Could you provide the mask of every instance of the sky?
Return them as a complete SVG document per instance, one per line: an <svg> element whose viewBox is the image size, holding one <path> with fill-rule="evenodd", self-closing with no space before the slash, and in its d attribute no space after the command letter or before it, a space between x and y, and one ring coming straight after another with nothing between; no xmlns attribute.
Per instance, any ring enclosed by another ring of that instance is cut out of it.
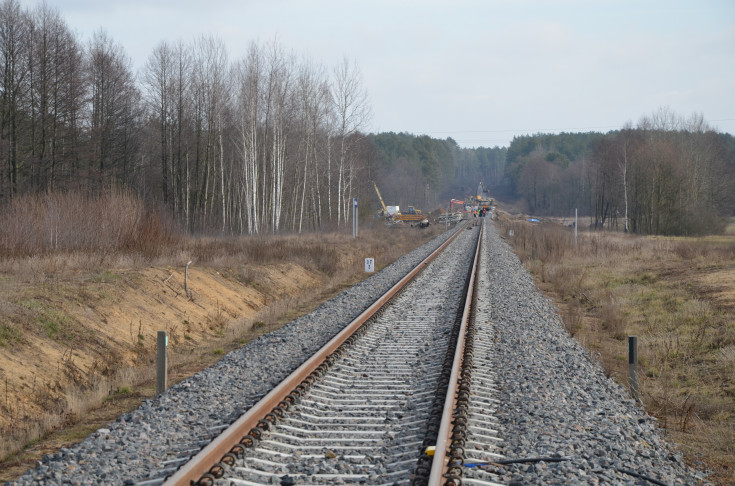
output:
<svg viewBox="0 0 735 486"><path fill-rule="evenodd" d="M464 147L507 146L514 137L524 134L614 130L664 107L686 117L698 112L718 131L735 134L735 0L675 0L369 0L45 0L56 9L85 43L101 28L122 45L138 71L159 42L189 42L201 35L215 35L226 44L231 60L241 59L251 41L268 42L276 39L284 48L331 68L346 57L357 61L369 96L373 115L368 132L404 132L441 138L451 137ZM32 8L42 0L20 0L23 7Z"/></svg>

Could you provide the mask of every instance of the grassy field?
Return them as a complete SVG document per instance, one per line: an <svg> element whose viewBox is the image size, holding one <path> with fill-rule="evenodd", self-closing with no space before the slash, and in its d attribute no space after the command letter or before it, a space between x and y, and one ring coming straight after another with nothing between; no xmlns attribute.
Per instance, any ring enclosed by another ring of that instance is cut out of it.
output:
<svg viewBox="0 0 735 486"><path fill-rule="evenodd" d="M133 197L115 193L86 206L74 196L37 198L0 214L0 224L5 230L0 236L0 388L0 481L16 478L44 455L76 442L154 394L156 331L169 331L169 383L174 384L218 360L227 352L302 315L350 285L370 276L364 272L364 257L375 257L376 271L445 230L444 225L421 228L391 228L367 222L361 226L359 239L353 239L349 230L329 233L250 237L196 238L182 235L146 211ZM106 237L95 224L113 230ZM82 206L98 215L78 214ZM191 264L184 282L186 263Z"/></svg>
<svg viewBox="0 0 735 486"><path fill-rule="evenodd" d="M725 235L696 238L646 237L607 232L580 232L576 247L572 230L553 224L534 225L501 217L500 231L512 245L524 264L533 274L541 290L551 296L559 309L569 332L599 358L608 374L627 387L627 335L638 335L641 398L647 411L657 418L671 440L678 444L691 464L714 471L709 479L718 484L734 484L735 480L735 234L731 225Z"/></svg>

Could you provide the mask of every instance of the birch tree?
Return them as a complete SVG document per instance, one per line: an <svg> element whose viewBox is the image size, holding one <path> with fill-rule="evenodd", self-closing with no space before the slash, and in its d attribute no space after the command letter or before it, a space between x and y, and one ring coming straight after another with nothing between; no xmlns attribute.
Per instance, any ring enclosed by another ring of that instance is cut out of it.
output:
<svg viewBox="0 0 735 486"><path fill-rule="evenodd" d="M322 67L306 60L300 67L295 89L294 97L298 112L299 122L298 129L300 138L299 151L301 167L298 168L300 174L299 187L298 218L294 218L293 229L299 232L303 231L304 216L310 217L313 221L319 219L319 210L318 165L317 148L320 130L324 128L324 124L329 107L329 90L325 74ZM307 190L312 192L312 204L307 208Z"/></svg>
<svg viewBox="0 0 735 486"><path fill-rule="evenodd" d="M337 225L342 221L346 224L349 219L349 194L354 174L352 167L350 138L355 134L366 127L371 117L371 111L367 92L362 83L362 77L356 62L352 61L345 57L334 69L334 79L332 96L336 119L336 138L339 145L338 158L336 202L337 206ZM330 199L329 204L333 204Z"/></svg>
<svg viewBox="0 0 735 486"><path fill-rule="evenodd" d="M198 196L198 206L202 211L202 217L205 221L210 205L216 204L214 199L219 196L221 231L225 231L227 226L226 195L224 184L224 136L226 109L230 95L227 54L222 41L213 37L200 37L195 44L194 70L196 123L197 150L196 170L199 179ZM219 193L217 196L217 185L219 185Z"/></svg>
<svg viewBox="0 0 735 486"><path fill-rule="evenodd" d="M237 71L239 88L238 93L239 128L240 179L239 186L240 200L245 209L245 214L240 216L240 225L246 224L248 234L258 233L259 229L259 209L258 205L260 184L258 166L258 144L259 140L258 133L260 123L261 97L260 93L262 61L260 51L256 44L252 43L246 59L240 63Z"/></svg>
<svg viewBox="0 0 735 486"><path fill-rule="evenodd" d="M274 41L269 50L269 98L271 107L268 111L270 115L271 145L270 161L271 169L271 230L275 233L279 231L284 199L283 193L285 181L286 155L288 123L292 113L289 102L292 82L292 76L291 71L293 63L291 57L287 57L279 46Z"/></svg>

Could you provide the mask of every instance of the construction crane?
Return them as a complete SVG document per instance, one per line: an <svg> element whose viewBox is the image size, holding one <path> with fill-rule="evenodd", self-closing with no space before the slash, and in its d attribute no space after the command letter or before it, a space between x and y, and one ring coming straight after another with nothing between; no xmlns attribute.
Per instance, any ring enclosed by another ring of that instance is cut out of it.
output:
<svg viewBox="0 0 735 486"><path fill-rule="evenodd" d="M382 208L381 215L384 217L388 215L388 211L382 197L377 185L373 180L374 187L380 201Z"/></svg>

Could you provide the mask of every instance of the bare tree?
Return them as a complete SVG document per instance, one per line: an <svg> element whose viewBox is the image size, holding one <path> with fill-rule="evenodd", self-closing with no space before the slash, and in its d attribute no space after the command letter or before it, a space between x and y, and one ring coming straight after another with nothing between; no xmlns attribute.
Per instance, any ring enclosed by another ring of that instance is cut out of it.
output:
<svg viewBox="0 0 735 486"><path fill-rule="evenodd" d="M227 227L226 206L226 194L224 184L225 173L224 162L224 135L226 116L225 112L230 94L228 76L229 71L226 51L221 40L213 37L201 37L196 42L194 48L193 74L196 134L197 146L195 168L198 187L196 204L202 213L202 218L206 220L209 207L217 196L217 183L219 183L219 199L221 210L221 226L223 233Z"/></svg>
<svg viewBox="0 0 735 486"><path fill-rule="evenodd" d="M160 143L161 191L163 202L167 204L174 199L170 197L170 175L172 171L171 131L175 118L174 107L175 92L174 87L176 68L176 62L174 50L166 42L162 42L154 49L145 66L142 79L145 90L145 98L148 108L157 119Z"/></svg>
<svg viewBox="0 0 735 486"><path fill-rule="evenodd" d="M262 68L263 61L258 45L251 43L246 59L240 62L237 69L238 92L239 130L240 141L238 145L241 159L239 191L241 203L245 208L245 216L242 215L242 206L240 210L240 226L246 225L248 234L258 233L260 219L258 202L261 185L259 173L259 158L258 153L259 131L261 127L260 112L262 108L261 98Z"/></svg>
<svg viewBox="0 0 735 486"><path fill-rule="evenodd" d="M323 67L309 60L299 63L275 41L264 45L253 44L247 57L235 65L230 65L223 43L214 37L199 37L191 45L162 43L155 47L136 81L124 49L103 30L97 31L84 49L56 10L43 3L30 14L22 9L19 0L0 0L0 51L4 64L0 101L0 149L6 169L0 182L0 197L12 197L20 191L83 186L95 193L113 185L127 186L166 205L188 230L217 228L223 233L316 229L331 221L336 211L336 224L349 220L348 207L367 154L359 132L369 119L369 109L356 64L346 60L335 69L332 81Z"/></svg>
<svg viewBox="0 0 735 486"><path fill-rule="evenodd" d="M4 65L2 92L2 97L0 101L0 135L3 140L3 148L8 166L9 193L11 198L18 192L19 174L19 161L18 144L20 135L19 130L19 125L22 112L22 105L27 90L28 58L30 49L28 32L30 27L30 22L27 14L21 10L20 3L16 0L5 0L0 6L0 52Z"/></svg>
<svg viewBox="0 0 735 486"><path fill-rule="evenodd" d="M271 228L272 232L278 232L284 200L283 190L285 182L286 154L288 127L288 122L291 115L290 94L292 87L292 76L291 71L293 63L292 57L286 55L274 40L269 49L269 93L268 98L270 105L268 112L270 116L266 126L270 126L271 138L271 152L270 156L271 164L271 195L270 199L271 219Z"/></svg>
<svg viewBox="0 0 735 486"><path fill-rule="evenodd" d="M620 145L620 158L618 164L622 181L624 205L624 231L629 233L629 219L628 170L632 153L634 140L634 133L630 123L626 123L619 135Z"/></svg>
<svg viewBox="0 0 735 486"><path fill-rule="evenodd" d="M100 181L110 180L131 181L136 161L138 128L135 123L139 120L140 98L131 69L131 62L124 52L122 47L111 39L105 31L101 30L95 33L90 44L87 73L90 90L89 109L89 119L91 150L91 161L98 166L98 177Z"/></svg>
<svg viewBox="0 0 735 486"><path fill-rule="evenodd" d="M336 135L339 145L339 153L337 177L337 223L339 224L343 218L347 222L349 218L349 192L354 174L350 157L350 137L365 127L369 122L372 115L367 92L363 86L360 71L355 62L345 58L334 68L334 82L332 94L337 123L337 131ZM332 205L330 192L329 205ZM331 169L327 172L331 175Z"/></svg>
<svg viewBox="0 0 735 486"><path fill-rule="evenodd" d="M40 188L55 189L63 165L70 166L76 162L76 148L79 144L79 119L83 103L84 90L82 77L83 57L81 46L58 12L47 5L42 3L33 13L31 20L31 34L32 60L29 65L30 79L31 142L30 147L32 159L38 162L36 172L37 181L35 187Z"/></svg>
<svg viewBox="0 0 735 486"><path fill-rule="evenodd" d="M665 107L640 120L628 170L633 170L629 191L632 216L631 229L636 232L660 234L699 234L721 230L728 199L727 194L732 193L726 162L728 156L722 138L714 134L702 115L696 113L687 118L678 115ZM631 135L624 132L619 137Z"/></svg>
<svg viewBox="0 0 735 486"><path fill-rule="evenodd" d="M175 138L173 145L174 157L174 211L184 220L186 229L190 229L191 222L190 213L190 179L189 156L190 148L189 125L191 110L189 97L192 78L191 73L192 59L190 51L180 40L173 48L173 70L174 70L172 87L173 91L173 109L175 124L173 131Z"/></svg>
<svg viewBox="0 0 735 486"><path fill-rule="evenodd" d="M284 189L287 161L287 145L292 99L292 58L284 53L281 47L274 41L264 46L252 43L247 55L236 67L238 127L237 145L239 159L239 193L241 227L247 227L247 233L258 233L265 230L279 231L284 203Z"/></svg>
<svg viewBox="0 0 735 486"><path fill-rule="evenodd" d="M303 228L305 212L314 225L318 225L320 210L319 169L318 164L318 146L320 134L324 127L329 107L329 91L325 73L322 67L310 61L306 61L300 66L294 93L295 104L297 112L300 142L299 151L302 166L298 169L301 176L299 183L300 193L298 205L298 217L294 214L294 223L293 228L301 232ZM307 206L307 190L311 197L311 204Z"/></svg>

